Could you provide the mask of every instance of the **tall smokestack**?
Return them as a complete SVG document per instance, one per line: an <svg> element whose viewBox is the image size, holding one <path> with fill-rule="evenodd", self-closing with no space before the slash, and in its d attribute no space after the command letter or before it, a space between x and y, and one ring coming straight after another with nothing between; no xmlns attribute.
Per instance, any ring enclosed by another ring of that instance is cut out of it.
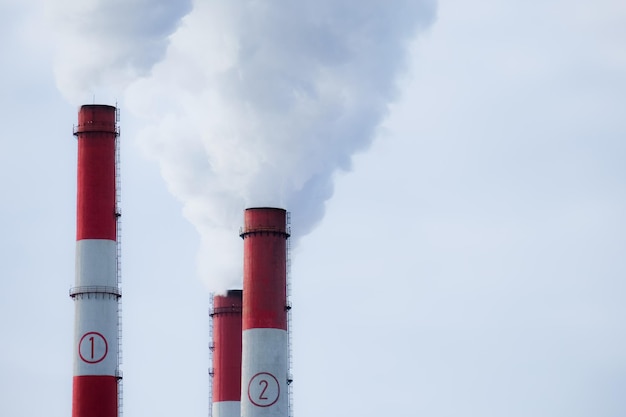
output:
<svg viewBox="0 0 626 417"><path fill-rule="evenodd" d="M73 129L78 142L77 196L77 233L75 286L69 292L75 304L75 320L72 417L118 417L118 380L121 374L119 370L119 304L121 292L119 287L117 229L119 214L117 194L117 172L116 168L118 128L116 107L104 105L85 105L80 108L77 126Z"/></svg>
<svg viewBox="0 0 626 417"><path fill-rule="evenodd" d="M213 351L212 374L212 388L211 417L241 417L241 377L242 325L242 290L230 290L224 295L215 295L213 301L213 308L211 312L213 331L213 338L211 346Z"/></svg>
<svg viewBox="0 0 626 417"><path fill-rule="evenodd" d="M241 412L242 417L288 417L288 374L289 362L288 351L286 281L287 275L287 240L290 235L287 226L286 210L277 208L248 208L244 214L244 225L240 234L244 241L244 275L243 294Z"/></svg>

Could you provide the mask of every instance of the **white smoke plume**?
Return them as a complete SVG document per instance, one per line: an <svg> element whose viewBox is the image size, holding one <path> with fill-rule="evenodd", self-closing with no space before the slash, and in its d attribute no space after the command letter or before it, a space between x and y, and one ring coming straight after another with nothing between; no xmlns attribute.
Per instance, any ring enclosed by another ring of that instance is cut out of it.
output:
<svg viewBox="0 0 626 417"><path fill-rule="evenodd" d="M163 59L166 51L168 36L174 32L181 18L191 10L191 0L80 0L53 0L43 3L47 20L55 37L54 42L56 47L54 69L58 88L71 103L84 104L94 96L109 95L121 98L126 87L139 77L147 75L154 64Z"/></svg>
<svg viewBox="0 0 626 417"><path fill-rule="evenodd" d="M104 53L94 61L109 61L110 68L98 68L92 76L99 81L136 78L125 93L125 108L146 122L140 140L147 153L158 161L169 190L183 202L185 215L199 229L203 244L199 254L201 274L212 289L221 290L238 283L241 272L241 241L237 235L244 208L254 206L273 206L287 208L292 214L293 242L310 231L323 217L325 201L333 195L333 175L339 170L350 170L352 154L368 147L375 135L377 127L387 114L388 104L397 96L396 79L405 66L407 47L418 31L428 26L434 19L436 0L302 0L295 2L260 0L197 1L169 39L167 53L160 59L164 35L175 26L176 19L169 19L153 39L147 33L135 38L129 29L104 42L121 65ZM88 83L91 68L79 68L78 82ZM154 48L137 57L133 53L144 44ZM59 85L71 84L71 77L60 76ZM103 23L97 35L106 32L107 25ZM72 73L61 67L61 74Z"/></svg>

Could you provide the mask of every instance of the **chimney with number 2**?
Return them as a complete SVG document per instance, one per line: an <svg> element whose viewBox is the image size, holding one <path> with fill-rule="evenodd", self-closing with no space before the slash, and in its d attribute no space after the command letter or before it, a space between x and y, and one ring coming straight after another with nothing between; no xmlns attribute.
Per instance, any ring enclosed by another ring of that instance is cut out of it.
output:
<svg viewBox="0 0 626 417"><path fill-rule="evenodd" d="M289 380L289 368L287 283L287 240L290 236L287 224L287 213L284 209L262 207L246 209L244 215L244 225L240 234L244 241L243 290L241 407L241 417L287 417L289 413L288 386Z"/></svg>

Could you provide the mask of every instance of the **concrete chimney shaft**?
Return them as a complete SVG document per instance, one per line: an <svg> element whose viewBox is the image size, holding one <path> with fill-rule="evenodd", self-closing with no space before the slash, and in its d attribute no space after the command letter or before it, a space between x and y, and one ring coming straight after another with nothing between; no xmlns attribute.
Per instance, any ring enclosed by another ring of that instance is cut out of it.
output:
<svg viewBox="0 0 626 417"><path fill-rule="evenodd" d="M242 359L241 412L242 417L288 417L288 389L287 385L289 361L288 354L286 282L287 274L287 240L289 236L286 213L282 208L248 208L244 214L244 225L240 234L244 241L244 262Z"/></svg>
<svg viewBox="0 0 626 417"><path fill-rule="evenodd" d="M119 215L116 211L116 170L117 108L105 105L85 105L80 108L77 125L74 130L78 143L77 196L77 230L75 286L69 291L75 305L75 316L72 417L118 417L119 344L118 302L121 295L118 285L117 242L117 223Z"/></svg>
<svg viewBox="0 0 626 417"><path fill-rule="evenodd" d="M213 336L212 347L213 351L212 376L212 417L241 417L241 408L240 404L241 386L242 316L242 290L230 290L224 295L215 295L213 299L213 307L211 314L213 325Z"/></svg>

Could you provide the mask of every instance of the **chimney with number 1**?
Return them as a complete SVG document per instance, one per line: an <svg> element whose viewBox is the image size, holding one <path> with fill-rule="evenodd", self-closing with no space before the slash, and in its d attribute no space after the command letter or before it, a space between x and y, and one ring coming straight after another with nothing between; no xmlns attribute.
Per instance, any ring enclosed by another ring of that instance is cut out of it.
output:
<svg viewBox="0 0 626 417"><path fill-rule="evenodd" d="M117 140L119 131L117 123L117 107L105 105L84 105L79 109L78 124L74 129L78 144L77 191L77 229L75 286L69 291L75 305L75 318L72 417L118 417L121 373L119 369L119 328L119 306L120 302L118 228L119 217Z"/></svg>

